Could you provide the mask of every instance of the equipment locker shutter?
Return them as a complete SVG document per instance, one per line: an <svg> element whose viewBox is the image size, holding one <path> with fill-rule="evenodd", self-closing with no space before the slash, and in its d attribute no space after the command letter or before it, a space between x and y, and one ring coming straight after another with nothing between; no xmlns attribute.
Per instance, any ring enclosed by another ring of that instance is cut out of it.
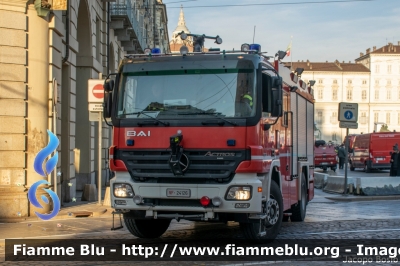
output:
<svg viewBox="0 0 400 266"><path fill-rule="evenodd" d="M303 98L298 96L297 99L298 107L297 105L298 115L298 122L297 120L298 126L298 157L306 157L307 155L307 104L306 106L307 101Z"/></svg>
<svg viewBox="0 0 400 266"><path fill-rule="evenodd" d="M314 117L314 107L313 103L307 102L307 158L310 165L314 165Z"/></svg>
<svg viewBox="0 0 400 266"><path fill-rule="evenodd" d="M291 104L290 108L292 111L292 126L293 124L292 131L292 155L293 153L292 162L292 175L296 175L297 174L298 150L298 133L297 135L298 129L297 130L298 122L298 116L297 99L298 95L297 94L292 92L291 95Z"/></svg>

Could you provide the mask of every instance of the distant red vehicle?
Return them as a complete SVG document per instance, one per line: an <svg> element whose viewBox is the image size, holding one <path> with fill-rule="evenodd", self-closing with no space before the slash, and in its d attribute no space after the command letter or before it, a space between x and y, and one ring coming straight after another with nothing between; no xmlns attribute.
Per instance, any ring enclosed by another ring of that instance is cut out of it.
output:
<svg viewBox="0 0 400 266"><path fill-rule="evenodd" d="M348 151L349 153L353 152L354 141L357 135L360 135L358 134L351 134L346 137L349 138L349 142ZM346 144L346 138L345 136L343 143L344 144Z"/></svg>
<svg viewBox="0 0 400 266"><path fill-rule="evenodd" d="M350 170L353 171L357 168L363 168L367 172L371 172L372 169L377 169L381 170L390 169L390 163L391 151L393 150L393 146L397 143L400 145L400 132L378 132L376 133L370 133L358 135L355 138L353 147L353 151L350 155Z"/></svg>
<svg viewBox="0 0 400 266"><path fill-rule="evenodd" d="M314 162L315 168L320 168L324 170L322 171L326 171L329 167L332 171L336 171L338 162L337 159L337 153L336 153L334 145L330 145L326 144L326 142L322 140L317 140L316 142L315 140L314 153Z"/></svg>

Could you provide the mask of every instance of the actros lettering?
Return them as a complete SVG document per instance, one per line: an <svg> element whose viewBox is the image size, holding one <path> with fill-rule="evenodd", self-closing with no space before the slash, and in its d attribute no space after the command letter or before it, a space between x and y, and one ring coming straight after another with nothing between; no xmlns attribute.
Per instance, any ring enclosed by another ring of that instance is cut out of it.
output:
<svg viewBox="0 0 400 266"><path fill-rule="evenodd" d="M224 156L235 156L235 153L227 153L215 152L213 153L209 151L210 152L208 152L203 156L215 156L219 157Z"/></svg>

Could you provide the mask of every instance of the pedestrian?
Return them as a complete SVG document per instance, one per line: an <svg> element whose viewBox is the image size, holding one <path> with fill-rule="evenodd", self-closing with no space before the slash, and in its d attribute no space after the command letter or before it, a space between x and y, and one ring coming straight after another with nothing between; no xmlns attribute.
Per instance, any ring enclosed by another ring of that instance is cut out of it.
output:
<svg viewBox="0 0 400 266"><path fill-rule="evenodd" d="M391 159L390 161L391 165L390 170L390 176L400 176L400 155L399 150L397 142L396 145L393 146L393 151L391 155Z"/></svg>
<svg viewBox="0 0 400 266"><path fill-rule="evenodd" d="M341 144L338 150L339 164L339 169L343 169L344 164L346 156L346 152L343 144Z"/></svg>

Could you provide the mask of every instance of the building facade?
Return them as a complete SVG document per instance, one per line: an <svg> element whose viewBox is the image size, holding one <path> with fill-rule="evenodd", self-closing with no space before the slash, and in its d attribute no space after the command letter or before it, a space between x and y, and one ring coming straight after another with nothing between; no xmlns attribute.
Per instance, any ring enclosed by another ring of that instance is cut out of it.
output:
<svg viewBox="0 0 400 266"><path fill-rule="evenodd" d="M370 133L373 129L378 130L382 124L386 124L391 131L395 130L400 131L400 57L400 40L397 45L390 43L378 49L374 45L373 49L367 49L365 54L360 53L360 57L356 59L356 62L370 68L370 108L369 113Z"/></svg>
<svg viewBox="0 0 400 266"><path fill-rule="evenodd" d="M128 53L142 53L146 47L157 46L165 50L169 49L169 42L167 32L167 19L165 7L160 0L139 1L123 0L110 1L90 0L43 1L35 0L0 0L0 47L0 154L0 218L13 218L33 215L35 210L28 200L27 191L32 184L39 180L45 179L34 170L33 164L38 152L48 144L49 139L47 129L56 134L59 140L58 153L58 163L52 175L47 178L55 188L62 203L76 200L76 191L82 190L86 184L97 184L99 157L98 151L99 135L98 113L88 112L88 79L102 79L108 74L116 71L123 56ZM108 177L107 157L111 134L109 127L100 122L102 135L101 166L102 178L101 182L104 187ZM52 3L57 3L52 10ZM57 177L57 183L52 182Z"/></svg>
<svg viewBox="0 0 400 266"><path fill-rule="evenodd" d="M398 103L400 100L400 41L397 45L389 44L380 48L367 49L365 54L361 53L359 58L355 59L355 63L338 61L321 63L305 61L292 63L292 70L299 68L305 68L301 78L306 81L311 80L315 80L315 84L313 88L315 100L315 108L316 138L322 139L328 141L330 140L338 144L342 143L346 134L346 129L339 128L338 115L338 106L340 102L345 102L358 103L358 129L350 129L350 134L369 133L375 130L379 131L382 125L387 125L390 130L400 131L400 106Z"/></svg>

